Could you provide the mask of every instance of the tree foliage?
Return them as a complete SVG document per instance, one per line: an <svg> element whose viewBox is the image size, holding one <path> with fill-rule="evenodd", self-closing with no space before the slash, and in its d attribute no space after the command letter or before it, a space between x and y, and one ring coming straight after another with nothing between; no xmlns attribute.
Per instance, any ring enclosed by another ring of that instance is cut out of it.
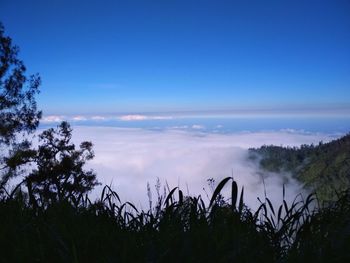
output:
<svg viewBox="0 0 350 263"><path fill-rule="evenodd" d="M10 167L19 166L24 163L30 153L30 142L23 138L34 131L38 126L42 111L38 111L35 99L35 95L39 92L39 86L41 81L39 75L26 76L26 68L23 63L18 57L19 48L12 43L12 39L5 35L4 28L0 22L0 147L1 151L0 156L0 164L1 186L3 186L14 173L15 170Z"/></svg>
<svg viewBox="0 0 350 263"><path fill-rule="evenodd" d="M55 129L51 128L43 132L39 137L41 143L33 159L35 163L36 167L25 179L25 183L28 188L28 192L32 203L44 205L70 199L74 201L91 190L97 184L96 175L92 170L84 170L83 167L87 161L92 159L94 155L92 148L92 142L81 142L79 149L76 149L75 145L71 143L72 131L70 126L67 122L63 122Z"/></svg>
<svg viewBox="0 0 350 263"><path fill-rule="evenodd" d="M16 133L21 132L32 132L37 128L41 115L41 111L38 111L35 99L40 83L40 77L37 75L33 75L29 77L25 76L26 68L21 60L17 58L19 50L17 46L13 45L10 37L4 35L4 28L0 23L0 143L10 143L15 137Z"/></svg>
<svg viewBox="0 0 350 263"><path fill-rule="evenodd" d="M259 160L260 167L264 170L272 172L288 172L310 189L317 192L320 199L324 201L337 200L337 193L345 190L350 187L350 133L338 139L325 144L321 142L317 145L303 145L300 147L263 146L257 149L250 149L250 158Z"/></svg>
<svg viewBox="0 0 350 263"><path fill-rule="evenodd" d="M0 147L1 151L0 158L1 171L0 194L4 194L9 179L21 174L25 177L20 186L24 183L27 187L30 201L33 206L44 205L68 199L75 200L92 189L97 183L96 176L92 170L84 170L83 167L87 161L94 157L91 142L82 142L78 150L72 142L71 144L72 130L68 122L62 122L57 129L48 129L39 135L39 144L38 149L34 149L31 142L27 136L35 131L39 124L41 113L37 108L35 96L39 91L40 77L35 75L29 77L25 76L26 69L23 63L18 57L19 48L12 44L11 37L5 36L3 27L0 23ZM29 169L29 165L33 165L34 169Z"/></svg>

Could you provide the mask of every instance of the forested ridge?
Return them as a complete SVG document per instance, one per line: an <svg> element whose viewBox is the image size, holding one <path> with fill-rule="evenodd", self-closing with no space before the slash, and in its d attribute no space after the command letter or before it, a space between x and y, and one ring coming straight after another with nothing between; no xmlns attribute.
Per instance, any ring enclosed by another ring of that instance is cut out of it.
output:
<svg viewBox="0 0 350 263"><path fill-rule="evenodd" d="M265 145L259 148L254 148L250 149L250 159L259 161L261 169L272 172L289 172L309 189L316 192L321 200L335 200L337 193L342 191L350 187L350 133L340 138L327 143L320 142L318 145L302 145L299 147L286 147L269 145Z"/></svg>

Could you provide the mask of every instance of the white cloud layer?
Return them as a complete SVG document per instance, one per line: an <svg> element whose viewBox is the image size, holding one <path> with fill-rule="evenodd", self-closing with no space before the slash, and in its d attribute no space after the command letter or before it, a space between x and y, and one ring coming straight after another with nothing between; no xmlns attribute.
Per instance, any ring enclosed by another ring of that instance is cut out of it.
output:
<svg viewBox="0 0 350 263"><path fill-rule="evenodd" d="M192 124L192 129L195 129L200 130L206 128L202 125L194 124L193 126Z"/></svg>
<svg viewBox="0 0 350 263"><path fill-rule="evenodd" d="M117 118L123 121L135 121L152 120L161 120L172 119L172 117L170 116L153 116L143 115L139 115L135 114L137 115L123 115Z"/></svg>
<svg viewBox="0 0 350 263"><path fill-rule="evenodd" d="M156 120L170 120L174 118L173 116L142 115L138 114L132 114L128 115L119 115L113 116L115 115L105 116L97 115L91 116L85 115L87 116L81 115L72 116L68 115L48 115L43 117L42 120L43 123L56 123L64 121L82 122L83 121L109 121L113 120L126 121L135 121Z"/></svg>
<svg viewBox="0 0 350 263"><path fill-rule="evenodd" d="M266 144L297 146L302 144L317 143L322 140L329 141L333 137L323 134L311 134L291 132L290 131L223 134L213 134L175 130L152 131L141 129L129 128L95 127L74 127L74 139L76 143L85 140L93 141L96 157L87 165L97 172L99 181L103 184L111 184L124 201L131 201L146 208L148 203L146 187L148 181L153 189L158 176L164 186L165 181L172 187L180 186L185 193L188 185L190 194L206 196L203 190L204 186L210 194L206 180L213 177L217 182L233 173L235 179L241 188L243 184L245 188L245 200L251 207L257 207L257 196L263 197L264 189L258 169L257 164L247 161L248 148L260 146ZM279 203L282 195L282 185L285 179L290 178L287 187L287 197L292 198L302 190L301 186L286 175L275 175L271 174L265 179L266 189L269 197L275 202Z"/></svg>
<svg viewBox="0 0 350 263"><path fill-rule="evenodd" d="M56 115L50 115L48 116L44 116L41 121L45 123L47 123L60 122L64 120L64 116Z"/></svg>

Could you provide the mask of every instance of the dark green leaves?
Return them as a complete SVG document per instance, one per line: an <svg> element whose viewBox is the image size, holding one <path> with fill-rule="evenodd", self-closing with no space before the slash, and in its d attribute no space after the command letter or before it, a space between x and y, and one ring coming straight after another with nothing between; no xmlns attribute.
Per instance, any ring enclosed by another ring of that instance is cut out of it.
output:
<svg viewBox="0 0 350 263"><path fill-rule="evenodd" d="M231 177L226 177L228 178L223 179L218 185L214 191L214 192L211 198L209 206L210 207L214 204L217 199L218 196L225 185L228 181L232 179Z"/></svg>

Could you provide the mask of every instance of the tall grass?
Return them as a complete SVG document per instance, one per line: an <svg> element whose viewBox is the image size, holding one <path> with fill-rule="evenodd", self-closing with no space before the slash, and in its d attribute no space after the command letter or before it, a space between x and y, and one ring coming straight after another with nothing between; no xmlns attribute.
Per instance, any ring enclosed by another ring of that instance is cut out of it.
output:
<svg viewBox="0 0 350 263"><path fill-rule="evenodd" d="M179 188L173 188L158 196L158 201L147 210L139 210L131 202L121 202L119 195L108 186L105 186L99 199L92 202L88 196L81 196L43 207L33 207L20 186L0 201L0 262L307 262L345 262L349 259L350 237L350 192L343 193L337 202L324 207L317 204L316 196L312 194L304 199L300 194L290 205L284 199L279 207L274 207L269 199L265 197L257 211L251 211L244 203L244 192L230 176L220 182L214 190L209 202L204 202L201 196L186 196ZM227 200L221 195L222 189L231 186L231 195Z"/></svg>

